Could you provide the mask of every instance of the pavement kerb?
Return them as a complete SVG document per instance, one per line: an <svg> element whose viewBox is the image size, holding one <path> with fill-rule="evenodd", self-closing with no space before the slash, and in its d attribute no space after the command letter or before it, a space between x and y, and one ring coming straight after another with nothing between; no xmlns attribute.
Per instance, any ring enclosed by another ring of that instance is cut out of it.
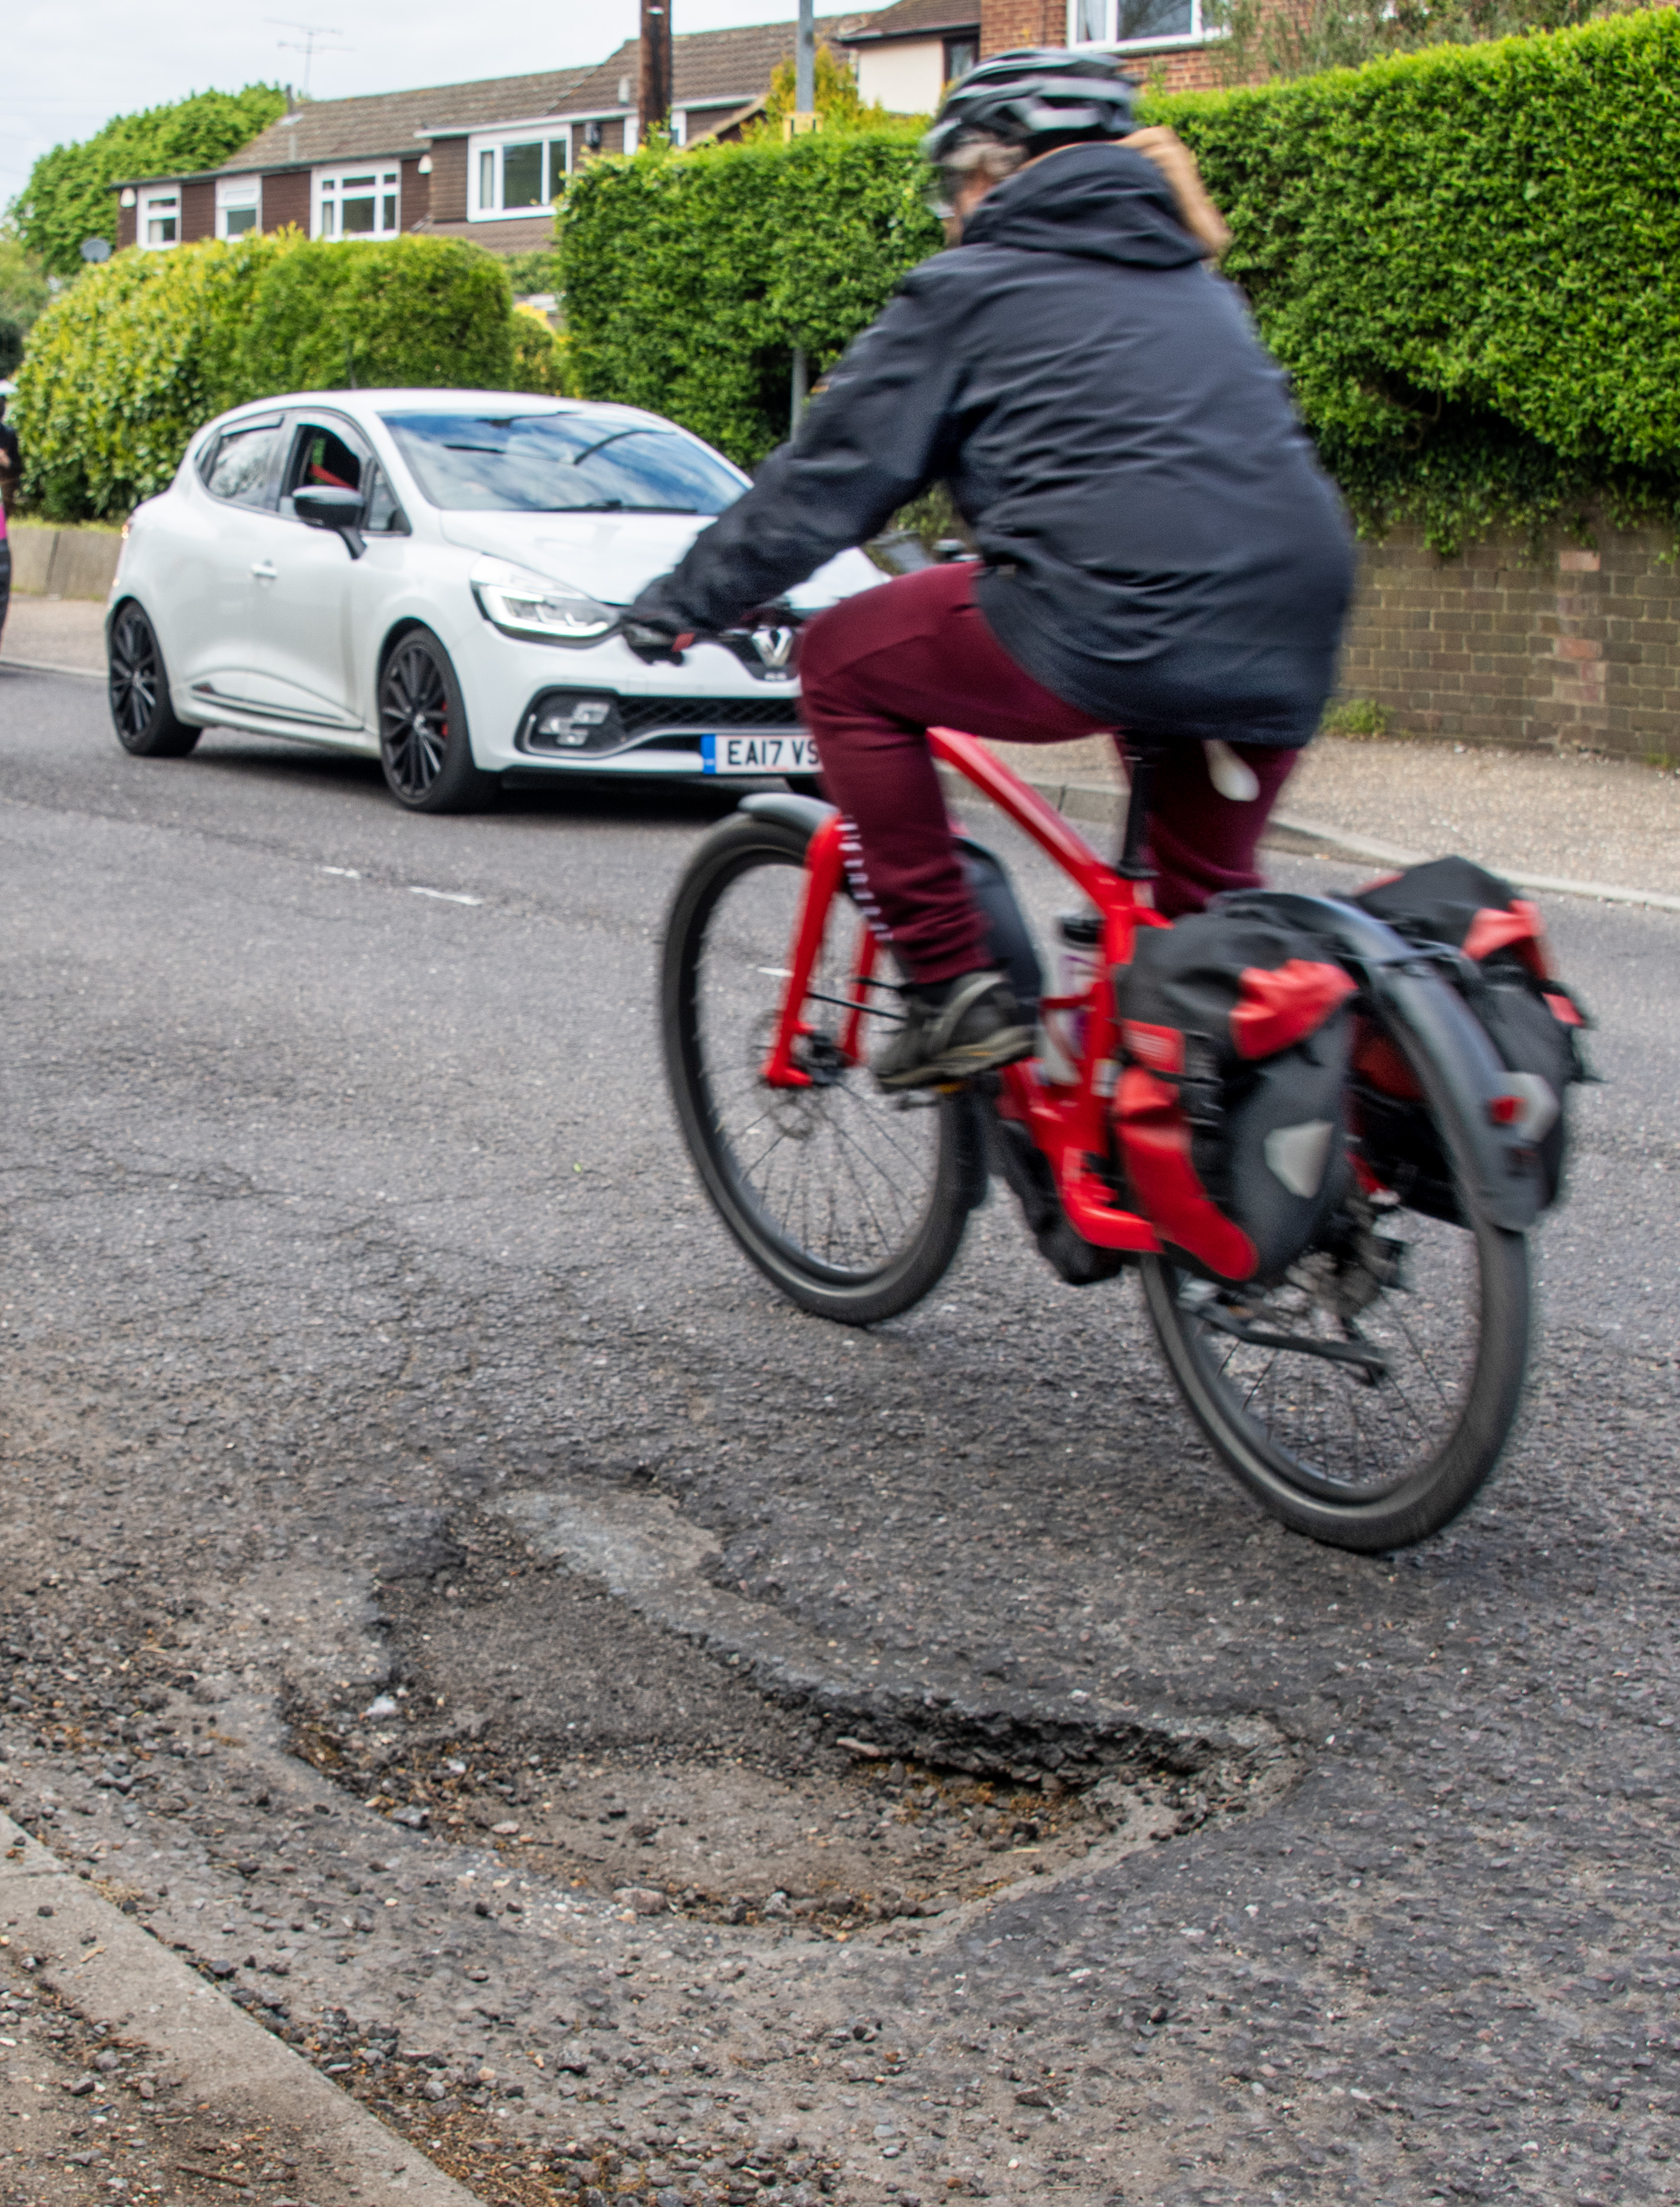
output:
<svg viewBox="0 0 1680 2207"><path fill-rule="evenodd" d="M27 673L38 673L71 677L103 685L107 679L105 671L57 662L48 662L15 657L0 652L0 671L10 669Z"/></svg>
<svg viewBox="0 0 1680 2207"><path fill-rule="evenodd" d="M20 1920L9 1932L14 1948L35 1955L38 1977L88 2019L142 2043L179 2074L188 2092L209 2100L235 2093L272 2120L311 2138L325 2173L360 2185L365 2196L399 2198L415 2207L480 2207L479 2201L264 2028L0 1814L0 1923L9 1914Z"/></svg>
<svg viewBox="0 0 1680 2207"><path fill-rule="evenodd" d="M1267 846L1390 866L1408 867L1442 854L1414 851L1359 835L1329 824L1278 812L1273 815L1262 843ZM1494 869L1515 886L1554 894L1563 894L1680 912L1680 896L1657 891L1537 874L1508 867ZM1031 781L1028 786L1070 820L1111 824L1116 822L1121 791L1117 785ZM938 769L947 796L975 801L981 792L953 769L942 766Z"/></svg>

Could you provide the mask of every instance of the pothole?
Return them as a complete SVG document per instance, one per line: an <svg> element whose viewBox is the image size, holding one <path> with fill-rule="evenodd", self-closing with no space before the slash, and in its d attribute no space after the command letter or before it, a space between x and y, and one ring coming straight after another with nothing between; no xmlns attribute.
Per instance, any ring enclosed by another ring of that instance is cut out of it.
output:
<svg viewBox="0 0 1680 2207"><path fill-rule="evenodd" d="M1055 1873L1097 1850L1127 1852L1270 1803L1294 1774L1277 1755L1239 1750L1188 1768L1182 1748L1134 1739L1077 1763L1053 1744L1054 1768L1032 1768L1031 1740L962 1737L948 1720L936 1753L900 1753L844 1723L831 1712L762 1694L729 1662L645 1620L623 1601L529 1549L505 1523L480 1521L463 1531L430 1583L402 1582L386 1590L392 1666L387 1689L362 1708L294 1702L289 1712L296 1751L392 1821L500 1851L524 1876L619 1899L626 1910L654 1916L671 1910L737 1923L801 1919L836 1936L867 1925L939 1915L1029 1877ZM523 1911L511 1876L478 1901L484 1914Z"/></svg>

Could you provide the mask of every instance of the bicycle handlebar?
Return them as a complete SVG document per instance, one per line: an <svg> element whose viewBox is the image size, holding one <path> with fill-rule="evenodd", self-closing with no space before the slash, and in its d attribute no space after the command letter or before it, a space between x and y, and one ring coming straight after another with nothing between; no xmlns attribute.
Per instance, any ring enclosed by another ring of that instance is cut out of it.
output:
<svg viewBox="0 0 1680 2207"><path fill-rule="evenodd" d="M685 650L696 643L719 643L730 649L732 640L748 640L756 631L768 627L800 629L810 616L785 604L778 603L754 608L740 623L718 631L683 631L672 632L625 619L620 620L617 631L631 651L646 663L683 664Z"/></svg>

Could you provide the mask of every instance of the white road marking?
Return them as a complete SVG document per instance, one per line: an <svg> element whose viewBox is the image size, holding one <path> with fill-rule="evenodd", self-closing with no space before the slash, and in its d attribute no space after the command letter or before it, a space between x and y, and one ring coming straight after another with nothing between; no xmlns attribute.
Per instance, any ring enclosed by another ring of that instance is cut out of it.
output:
<svg viewBox="0 0 1680 2207"><path fill-rule="evenodd" d="M410 885L410 893L469 906L476 906L482 904L483 899L467 894L451 892L418 885Z"/></svg>

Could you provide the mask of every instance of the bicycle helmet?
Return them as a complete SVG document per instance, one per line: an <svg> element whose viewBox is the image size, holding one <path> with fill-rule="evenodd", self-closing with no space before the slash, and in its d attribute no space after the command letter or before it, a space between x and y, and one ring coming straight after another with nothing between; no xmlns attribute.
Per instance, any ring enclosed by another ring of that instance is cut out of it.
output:
<svg viewBox="0 0 1680 2207"><path fill-rule="evenodd" d="M1137 128L1137 87L1108 57L1053 47L1001 52L981 63L952 87L922 145L924 156L939 167L972 135L985 135L1020 148L1028 158L1066 143L1122 138Z"/></svg>

